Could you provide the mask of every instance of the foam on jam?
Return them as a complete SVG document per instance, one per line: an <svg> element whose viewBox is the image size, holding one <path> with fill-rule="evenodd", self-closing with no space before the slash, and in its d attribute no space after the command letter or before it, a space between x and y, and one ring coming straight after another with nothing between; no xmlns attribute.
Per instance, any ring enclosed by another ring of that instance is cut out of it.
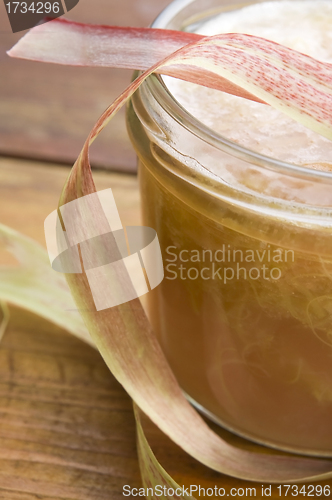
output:
<svg viewBox="0 0 332 500"><path fill-rule="evenodd" d="M194 116L217 133L249 149L280 160L303 165L314 164L314 168L329 171L332 163L332 142L316 133L299 124L279 111L275 110L269 106L253 102L217 91L167 77L165 80L176 100ZM204 23L196 31L201 34L210 35L235 32L251 34L272 40L326 62L332 63L332 1L324 0L297 0L293 1L270 1L251 5L235 11L223 13Z"/></svg>

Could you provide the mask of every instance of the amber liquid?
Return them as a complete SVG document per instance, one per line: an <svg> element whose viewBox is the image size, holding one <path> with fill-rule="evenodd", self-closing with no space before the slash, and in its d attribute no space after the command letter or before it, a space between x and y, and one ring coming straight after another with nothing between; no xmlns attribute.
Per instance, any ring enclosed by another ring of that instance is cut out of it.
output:
<svg viewBox="0 0 332 500"><path fill-rule="evenodd" d="M139 158L139 171L143 225L156 229L163 254L165 277L161 284L146 296L149 318L169 362L183 390L197 403L228 429L257 442L300 453L332 456L332 255L331 228L308 218L305 223L295 221L291 210L272 216L268 212L252 210L222 195L224 187L220 187L221 196L211 195L212 183L195 172L187 175L184 165L168 155L151 141L130 103L127 115L128 131ZM239 251L235 260L226 258L226 262L218 262L216 256L220 259L220 250L227 249L256 253L255 262L246 261L240 262ZM154 127L137 96L135 105L150 127ZM224 267L234 267L235 279L223 280ZM290 252L287 261L284 254L280 262L273 261L274 251ZM291 185L303 193L310 192L300 182L291 180ZM268 270L257 279L257 273L248 274L252 268L262 269L263 264ZM184 261L195 253L200 259L183 262L179 256L182 250ZM276 279L271 279L271 268L280 269L273 274ZM236 275L237 263L241 268L238 279ZM217 273L211 280L214 271L220 268L220 279ZM208 251L204 263L202 257L204 251ZM243 267L248 272L245 279Z"/></svg>
<svg viewBox="0 0 332 500"><path fill-rule="evenodd" d="M161 173L160 165L150 157L150 161L140 163L140 178L144 225L152 227L157 231L164 258L165 278L161 285L147 296L150 319L164 351L184 391L229 429L256 441L280 448L309 454L332 455L332 262L328 257L328 241L326 231L309 228L300 228L281 220L271 220L263 214L249 215L251 219L252 237L248 231L248 216L219 200L213 202L170 173ZM202 260L203 251L209 250L220 259L221 254L215 252L223 248L241 250L244 256L257 251L255 262L240 262L241 270L237 280L236 269L237 262L231 258L224 262L211 261L210 252L205 253L205 261L184 262L179 259L179 252L184 249L183 259L196 254L196 260ZM267 270L278 268L273 275L281 278L272 280L268 270L257 279L257 271L251 273L253 280L247 276L252 267L261 268L265 264ZM224 282L222 271L212 279L213 270L234 267L235 277ZM289 251L287 261L276 262L271 259L280 249ZM321 242L319 251L313 247L317 241ZM184 268L180 277L179 265Z"/></svg>

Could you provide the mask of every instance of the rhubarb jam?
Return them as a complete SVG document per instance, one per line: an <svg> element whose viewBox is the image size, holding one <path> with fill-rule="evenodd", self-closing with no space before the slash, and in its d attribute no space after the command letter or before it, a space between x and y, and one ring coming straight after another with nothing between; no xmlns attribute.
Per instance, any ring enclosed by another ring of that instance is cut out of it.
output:
<svg viewBox="0 0 332 500"><path fill-rule="evenodd" d="M186 394L197 407L228 429L263 444L304 454L332 456L332 143L268 106L185 83L153 76L135 94L128 108L128 128L139 159L139 171L144 225L156 229L163 253L165 277L161 285L147 295L149 317L169 362ZM236 2L213 1L205 2L206 12L201 12L201 2L177 2L169 7L156 22L157 27L191 30L206 34L221 32L243 32L269 38L326 61L332 61L332 1L292 1L258 2L246 7L237 7Z"/></svg>

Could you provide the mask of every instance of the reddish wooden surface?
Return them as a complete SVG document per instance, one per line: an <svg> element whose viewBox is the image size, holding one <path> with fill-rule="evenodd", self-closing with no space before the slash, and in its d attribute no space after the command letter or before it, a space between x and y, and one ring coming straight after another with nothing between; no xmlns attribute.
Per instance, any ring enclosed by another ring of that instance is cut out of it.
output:
<svg viewBox="0 0 332 500"><path fill-rule="evenodd" d="M4 4L1 0L0 8L0 153L12 156L62 162L71 164L75 161L88 134L94 123L103 111L130 82L131 71L100 68L76 68L10 59L5 53L23 34L12 34L5 10ZM123 25L148 26L160 11L168 4L168 0L85 0L80 0L79 4L65 17L83 22ZM136 171L136 159L127 136L123 110L110 124L92 149L91 160L95 166L123 171Z"/></svg>

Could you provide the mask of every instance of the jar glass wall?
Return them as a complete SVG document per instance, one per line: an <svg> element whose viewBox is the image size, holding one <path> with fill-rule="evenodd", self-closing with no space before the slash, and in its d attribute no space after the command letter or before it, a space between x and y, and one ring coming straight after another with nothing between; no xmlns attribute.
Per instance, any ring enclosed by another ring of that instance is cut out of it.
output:
<svg viewBox="0 0 332 500"><path fill-rule="evenodd" d="M164 259L165 277L161 285L147 295L148 313L153 327L180 385L194 404L229 430L260 443L305 454L332 456L332 173L282 162L246 149L220 136L195 119L178 104L160 77L152 76L143 84L128 106L128 129L139 159L139 172L144 225L157 231ZM192 30L199 22L221 11L238 8L238 2L215 0L185 1L175 1L156 21L156 27ZM219 165L218 175L214 174L214 165Z"/></svg>

